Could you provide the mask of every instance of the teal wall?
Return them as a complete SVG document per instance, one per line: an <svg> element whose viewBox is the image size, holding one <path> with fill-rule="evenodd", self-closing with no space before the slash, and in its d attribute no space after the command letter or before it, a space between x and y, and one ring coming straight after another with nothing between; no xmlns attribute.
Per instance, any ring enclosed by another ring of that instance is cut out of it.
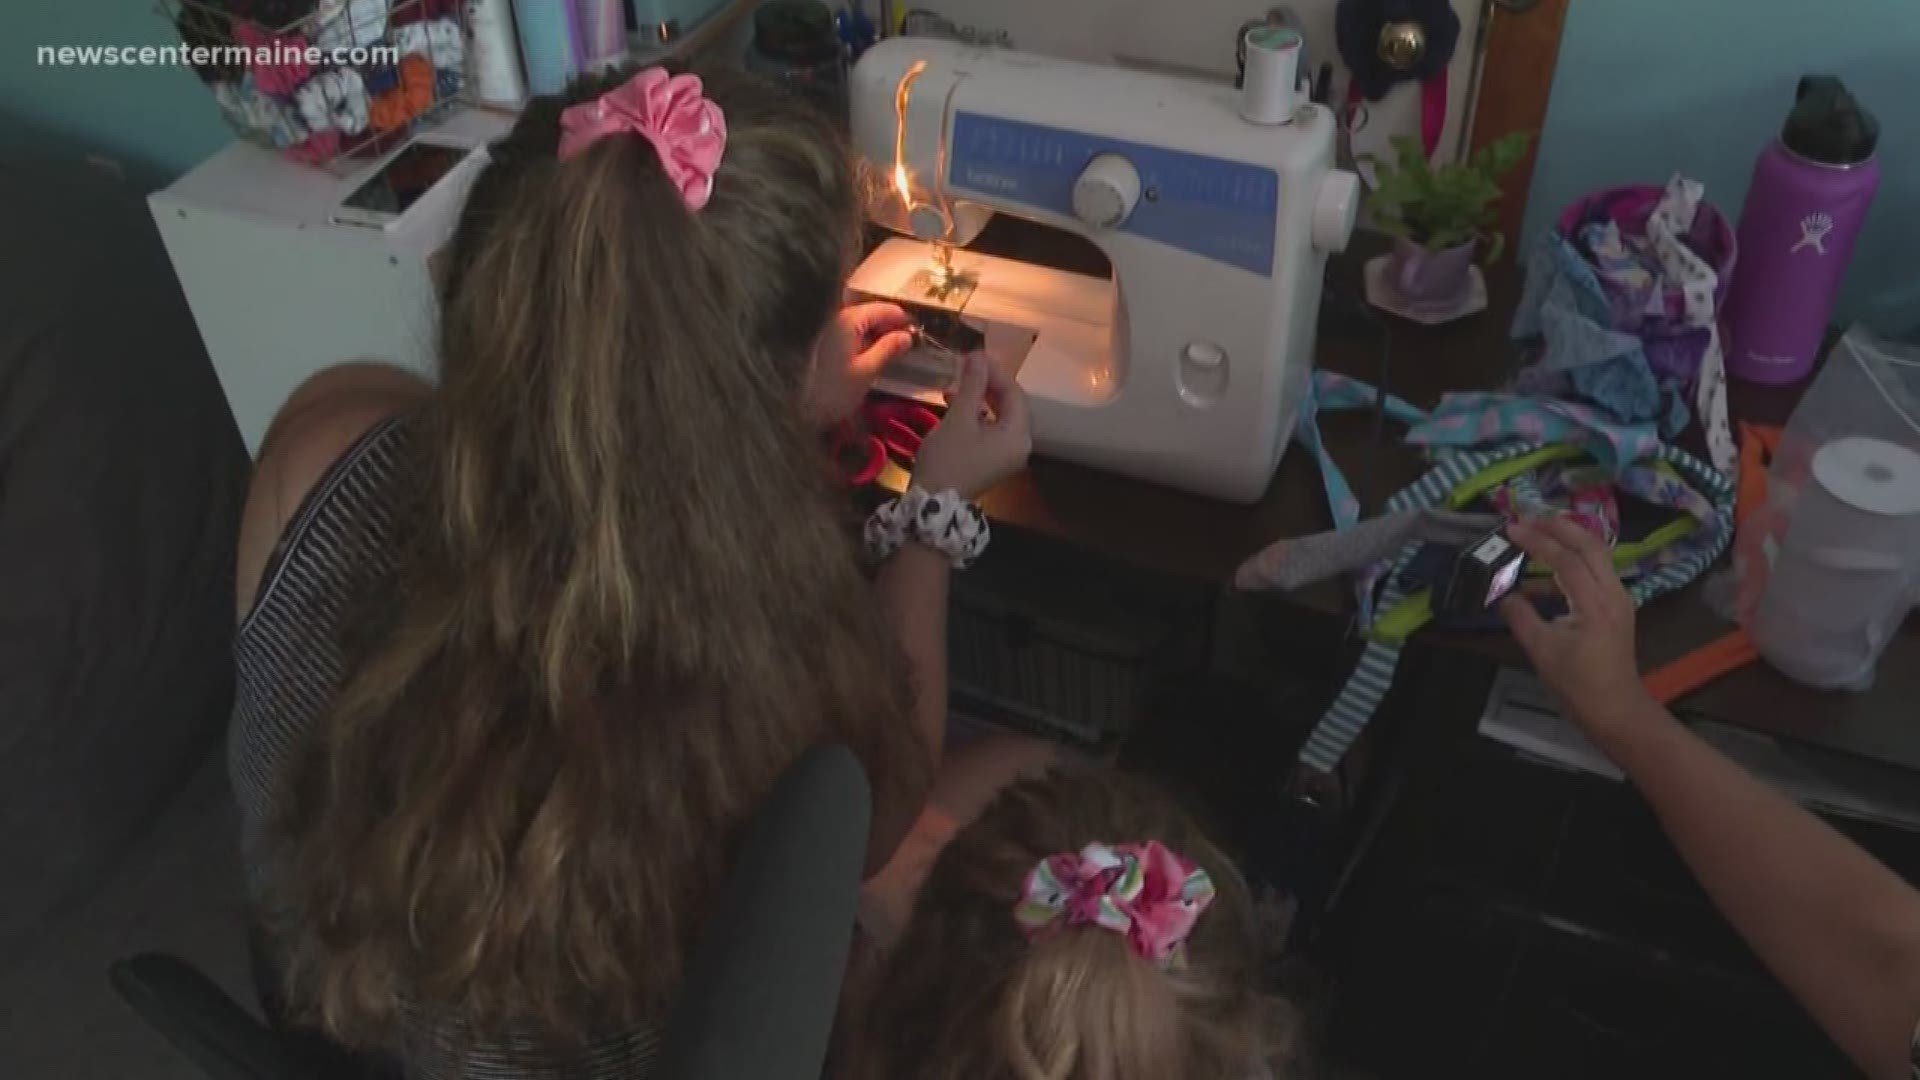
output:
<svg viewBox="0 0 1920 1080"><path fill-rule="evenodd" d="M211 96L191 71L183 67L62 67L37 65L36 48L42 45L168 45L178 40L151 0L0 0L0 156L98 154L118 161L135 182L158 185L189 168L232 138Z"/></svg>
<svg viewBox="0 0 1920 1080"><path fill-rule="evenodd" d="M1663 182L1676 169L1706 182L1708 199L1736 220L1756 154L1779 131L1802 73L1837 73L1882 122L1882 186L1843 290L1837 319L1862 318L1891 333L1920 327L1920 111L1914 108L1915 89L1920 87L1920 2L1910 0L1571 0L1528 210L1527 236L1547 227L1560 210L1587 191L1625 182Z"/></svg>
<svg viewBox="0 0 1920 1080"><path fill-rule="evenodd" d="M1572 0L1529 206L1527 234L1532 235L1579 194L1604 185L1636 181L1662 182L1676 168L1707 182L1709 199L1736 217L1759 147L1777 131L1801 72L1828 71L1841 74L1882 120L1883 186L1843 292L1840 318L1864 317L1893 332L1920 326L1920 111L1911 106L1912 87L1920 84L1920 0ZM136 180L160 184L203 158L230 138L210 96L190 71L179 68L61 68L36 65L37 45L170 44L176 39L148 0L0 0L0 153L97 153L119 160Z"/></svg>

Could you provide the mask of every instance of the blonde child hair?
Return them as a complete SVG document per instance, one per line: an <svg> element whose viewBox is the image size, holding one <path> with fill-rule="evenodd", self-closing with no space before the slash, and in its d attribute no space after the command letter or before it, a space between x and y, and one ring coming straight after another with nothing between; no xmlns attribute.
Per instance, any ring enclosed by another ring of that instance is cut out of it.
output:
<svg viewBox="0 0 1920 1080"><path fill-rule="evenodd" d="M1011 785L949 842L927 875L904 931L880 965L852 1039L851 1076L859 1080L1237 1080L1284 1075L1299 1027L1289 1007L1260 991L1261 952L1249 890L1230 860L1167 795L1146 781L1105 770L1052 775ZM1158 964L1137 953L1126 934L1094 924L1061 925L1030 940L1014 913L1031 872L1051 855L1079 853L1090 844L1145 844L1154 840L1207 873L1215 895L1192 926L1174 963Z"/></svg>

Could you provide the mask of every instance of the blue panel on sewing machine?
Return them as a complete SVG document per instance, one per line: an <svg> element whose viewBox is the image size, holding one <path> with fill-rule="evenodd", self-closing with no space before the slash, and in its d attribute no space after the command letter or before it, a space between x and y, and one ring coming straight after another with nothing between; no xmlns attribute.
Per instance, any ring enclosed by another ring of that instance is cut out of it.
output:
<svg viewBox="0 0 1920 1080"><path fill-rule="evenodd" d="M1142 196L1120 230L1266 276L1272 273L1279 180L1272 169L1094 135L959 111L954 119L948 188L999 201L1014 201L1072 218L1072 192L1076 179L1093 157L1108 153L1123 155L1140 175Z"/></svg>

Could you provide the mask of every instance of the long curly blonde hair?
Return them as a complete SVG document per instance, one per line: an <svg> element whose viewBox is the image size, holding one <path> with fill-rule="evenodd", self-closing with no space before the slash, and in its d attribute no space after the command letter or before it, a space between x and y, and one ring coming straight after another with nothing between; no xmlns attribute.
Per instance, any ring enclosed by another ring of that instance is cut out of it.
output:
<svg viewBox="0 0 1920 1080"><path fill-rule="evenodd" d="M565 1042L660 1016L744 821L804 748L827 739L851 744L874 778L879 809L919 804L930 777L930 753L912 735L905 667L861 572L821 451L799 408L812 345L838 305L857 225L853 178L841 135L805 107L743 75L706 71L706 94L725 110L730 136L709 204L689 213L643 138L609 136L569 161L557 160L560 109L613 86L605 79L532 103L476 183L452 244L442 291L440 388L417 427L419 497L405 526L412 538L394 582L363 620L368 644L307 750L287 775L275 828L289 868L274 899L289 998L296 1011L349 1045L386 1045L408 1007L452 1010L474 1033Z"/></svg>

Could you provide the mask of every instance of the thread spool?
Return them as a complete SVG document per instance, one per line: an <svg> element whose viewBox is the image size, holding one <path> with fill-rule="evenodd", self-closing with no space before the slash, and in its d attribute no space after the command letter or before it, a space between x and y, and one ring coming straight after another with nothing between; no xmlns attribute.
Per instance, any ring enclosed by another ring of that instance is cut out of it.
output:
<svg viewBox="0 0 1920 1080"><path fill-rule="evenodd" d="M1252 27L1244 33L1243 42L1246 60L1240 107L1242 117L1253 124L1278 125L1291 121L1297 102L1297 76L1303 41L1301 35L1292 29L1281 25L1267 24Z"/></svg>
<svg viewBox="0 0 1920 1080"><path fill-rule="evenodd" d="M1801 492L1756 613L1752 633L1760 652L1781 671L1810 686L1839 689L1865 689L1880 654L1915 600L1915 581L1920 575L1920 454L1889 441L1853 436L1825 444L1813 457L1810 482Z"/></svg>

